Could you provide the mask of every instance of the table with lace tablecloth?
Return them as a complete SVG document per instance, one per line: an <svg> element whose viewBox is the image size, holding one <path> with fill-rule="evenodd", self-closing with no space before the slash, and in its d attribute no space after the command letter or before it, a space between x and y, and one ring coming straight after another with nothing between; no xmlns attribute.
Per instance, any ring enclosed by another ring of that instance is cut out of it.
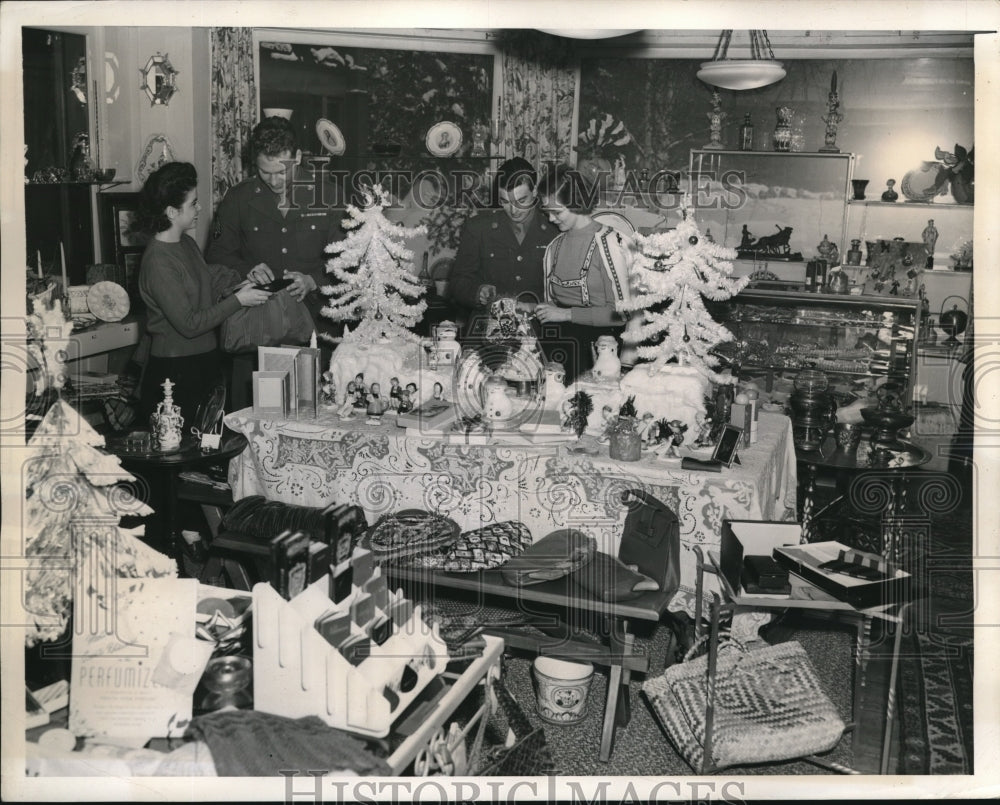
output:
<svg viewBox="0 0 1000 805"><path fill-rule="evenodd" d="M528 526L535 541L560 528L577 528L594 536L600 549L616 556L627 507L620 492L639 487L668 505L678 515L681 540L681 586L669 609L694 614L695 565L692 546L718 550L723 519L793 520L796 503L796 462L790 421L783 415L761 412L757 442L739 451L740 464L717 473L683 470L678 459L659 458L647 452L637 463L610 460L607 446L590 439L533 444L519 438L505 442L502 433L485 443L468 443L460 436L410 436L388 416L375 426L362 418L344 421L331 412L291 419L254 414L251 408L227 414L225 425L247 436L248 449L230 463L229 478L235 500L254 494L295 505L324 506L334 502L361 505L370 523L383 515L410 508L434 511L454 519L464 531L489 523L516 519Z"/></svg>

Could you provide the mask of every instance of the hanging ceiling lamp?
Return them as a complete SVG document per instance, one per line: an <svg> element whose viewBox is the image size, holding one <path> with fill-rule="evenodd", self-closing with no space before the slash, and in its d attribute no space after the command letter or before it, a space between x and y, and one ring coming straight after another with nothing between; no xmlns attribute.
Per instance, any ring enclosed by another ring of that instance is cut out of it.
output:
<svg viewBox="0 0 1000 805"><path fill-rule="evenodd" d="M766 30L749 30L751 59L728 59L728 51L733 31L723 29L712 60L701 64L697 77L705 83L718 87L735 90L754 89L772 84L784 78L786 73L781 62L775 60Z"/></svg>

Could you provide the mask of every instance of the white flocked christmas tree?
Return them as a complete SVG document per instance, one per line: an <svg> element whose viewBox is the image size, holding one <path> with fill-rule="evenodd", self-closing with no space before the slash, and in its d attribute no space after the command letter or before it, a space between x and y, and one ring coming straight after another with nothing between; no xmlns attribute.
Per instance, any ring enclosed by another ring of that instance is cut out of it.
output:
<svg viewBox="0 0 1000 805"><path fill-rule="evenodd" d="M350 231L345 239L331 243L325 251L332 256L327 263L327 270L338 282L321 289L330 298L321 313L334 321L361 321L350 333L346 327L342 343L369 344L418 340L411 328L422 318L427 303L420 298L426 289L413 271L413 252L405 246L405 239L427 233L424 226L406 228L393 223L386 218L383 211L390 203L388 195L381 187L366 188L363 206L348 205L343 227Z"/></svg>
<svg viewBox="0 0 1000 805"><path fill-rule="evenodd" d="M178 575L174 560L149 548L140 538L145 528L123 529L118 524L123 515L146 516L153 511L134 496L129 483L136 479L122 468L119 458L102 450L105 441L61 395L52 403L24 449L22 471L24 495L22 528L27 567L24 572L23 606L32 620L26 629L26 645L55 640L63 634L73 608L74 593L95 579L174 577ZM67 377L64 362L71 324L64 316L59 299L50 305L37 301L27 320L29 350L38 363L35 391L39 395L48 389L61 390ZM81 575L84 561L95 563L97 576Z"/></svg>
<svg viewBox="0 0 1000 805"><path fill-rule="evenodd" d="M690 367L709 380L718 383L732 383L732 377L716 371L719 361L710 351L719 344L732 340L733 334L710 316L703 303L703 297L720 302L742 291L750 277L732 278L733 261L736 251L711 242L699 229L685 197L681 207L682 219L674 229L636 237L638 250L631 273L633 291L629 309L643 312L630 325L624 335L624 341L639 344L637 351L639 359L651 362L647 367L651 373L665 369L676 357L678 367Z"/></svg>

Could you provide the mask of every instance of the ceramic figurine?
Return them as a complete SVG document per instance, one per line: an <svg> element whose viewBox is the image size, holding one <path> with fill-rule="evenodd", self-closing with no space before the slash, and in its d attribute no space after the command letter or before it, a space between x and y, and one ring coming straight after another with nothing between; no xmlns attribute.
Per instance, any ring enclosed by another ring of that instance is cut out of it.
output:
<svg viewBox="0 0 1000 805"><path fill-rule="evenodd" d="M453 365L457 362L461 353L461 347L457 339L458 330L456 323L449 321L443 321L434 328L434 338L430 349L429 364L431 368Z"/></svg>
<svg viewBox="0 0 1000 805"><path fill-rule="evenodd" d="M156 410L150 417L151 433L151 439L154 449L162 451L175 450L180 446L184 421L179 408L174 404L172 396L173 383L167 377L162 385L164 392L164 400L158 403Z"/></svg>
<svg viewBox="0 0 1000 805"><path fill-rule="evenodd" d="M378 422L384 414L389 408L389 403L381 396L380 389L380 383L372 383L367 399L366 409L370 423L372 421Z"/></svg>
<svg viewBox="0 0 1000 805"><path fill-rule="evenodd" d="M933 268L933 259L936 243L938 239L938 232L934 224L934 219L929 219L927 227L922 231L922 238L927 256L926 263L926 268Z"/></svg>
<svg viewBox="0 0 1000 805"><path fill-rule="evenodd" d="M483 414L486 420L496 422L508 419L513 412L513 404L507 394L507 384L502 378L493 376L484 382L484 397L485 395Z"/></svg>
<svg viewBox="0 0 1000 805"><path fill-rule="evenodd" d="M618 356L618 340L612 335L602 335L593 344L594 362L592 373L595 378L606 380L617 380L621 374L621 362Z"/></svg>
<svg viewBox="0 0 1000 805"><path fill-rule="evenodd" d="M648 412L643 415L638 428L638 432L644 446L648 447L659 441L659 430L656 425L654 415Z"/></svg>
<svg viewBox="0 0 1000 805"><path fill-rule="evenodd" d="M417 388L416 384L411 382L404 388L399 390L398 403L398 413L407 413L413 409L414 405L413 400L416 396Z"/></svg>
<svg viewBox="0 0 1000 805"><path fill-rule="evenodd" d="M333 407L336 402L336 390L333 381L333 377L331 372L327 371L321 375L321 380L319 390L319 396L321 405L328 407Z"/></svg>
<svg viewBox="0 0 1000 805"><path fill-rule="evenodd" d="M403 390L398 377L393 376L390 381L389 406L391 410L398 410L400 402L400 392Z"/></svg>
<svg viewBox="0 0 1000 805"><path fill-rule="evenodd" d="M684 435L688 428L687 425L678 420L669 420L668 425L670 436L666 439L667 444L666 457L679 457L678 449L684 440Z"/></svg>
<svg viewBox="0 0 1000 805"><path fill-rule="evenodd" d="M546 409L557 410L565 392L565 370L563 364L558 362L549 362L545 364L544 403Z"/></svg>

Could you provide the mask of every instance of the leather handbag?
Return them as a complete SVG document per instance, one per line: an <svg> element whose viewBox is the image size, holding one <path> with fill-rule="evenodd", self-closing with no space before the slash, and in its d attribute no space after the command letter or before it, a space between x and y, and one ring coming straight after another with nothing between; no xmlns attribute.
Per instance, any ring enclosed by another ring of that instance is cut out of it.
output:
<svg viewBox="0 0 1000 805"><path fill-rule="evenodd" d="M795 640L750 651L731 638L729 643L738 648L719 653L715 680L708 679L708 656L689 659L703 643L705 637L690 649L683 662L670 666L662 675L647 680L642 687L674 747L696 773L702 773L707 729L711 729L711 766L716 769L792 759L830 750L838 743L846 726L825 692L803 647ZM714 686L714 712L711 726L705 721L710 689Z"/></svg>
<svg viewBox="0 0 1000 805"><path fill-rule="evenodd" d="M220 327L220 344L223 351L233 353L256 351L258 346L276 346L284 344L302 344L308 342L316 327L305 303L297 301L285 290L273 294L264 304L252 307L242 307L227 318Z"/></svg>
<svg viewBox="0 0 1000 805"><path fill-rule="evenodd" d="M506 583L517 586L525 586L563 577L579 569L591 561L596 551L596 545L593 538L577 530L567 529L553 532L532 545L519 556L512 559L500 568L503 579Z"/></svg>
<svg viewBox="0 0 1000 805"><path fill-rule="evenodd" d="M646 592L659 590L659 586L656 581L629 568L619 560L602 552L597 551L590 562L569 575L573 582L594 598L607 602L627 601L638 597Z"/></svg>
<svg viewBox="0 0 1000 805"><path fill-rule="evenodd" d="M625 565L637 567L638 571L656 581L661 591L671 595L675 594L680 584L680 543L679 524L676 514L661 501L641 489L632 489L623 493L622 500L630 507L625 519L618 557Z"/></svg>

